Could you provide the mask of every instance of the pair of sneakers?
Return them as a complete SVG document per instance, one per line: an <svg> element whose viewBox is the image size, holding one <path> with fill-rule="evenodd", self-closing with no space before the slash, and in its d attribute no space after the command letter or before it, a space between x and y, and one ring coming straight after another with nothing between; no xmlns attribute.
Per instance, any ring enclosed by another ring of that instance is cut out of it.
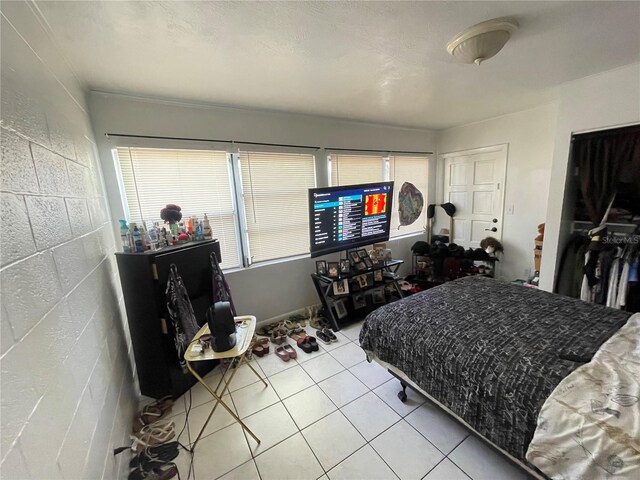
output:
<svg viewBox="0 0 640 480"><path fill-rule="evenodd" d="M324 328L316 331L316 335L323 343L328 344L332 343L333 342L337 342L338 340L336 336L330 328Z"/></svg>

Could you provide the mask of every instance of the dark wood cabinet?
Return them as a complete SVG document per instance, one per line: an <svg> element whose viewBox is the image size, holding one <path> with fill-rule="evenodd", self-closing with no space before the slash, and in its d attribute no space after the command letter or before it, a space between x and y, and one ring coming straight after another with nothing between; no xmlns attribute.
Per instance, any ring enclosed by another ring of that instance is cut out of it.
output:
<svg viewBox="0 0 640 480"><path fill-rule="evenodd" d="M173 334L167 312L165 294L170 266L175 264L187 290L199 325L205 324L205 313L212 303L212 281L210 255L214 251L221 262L219 241L209 240L169 247L156 251L148 251L144 253L116 253L117 262L124 298L132 344L141 394L158 399L171 394L175 399L196 383L194 377L181 368L173 339ZM199 373L204 374L214 367L216 362L198 362Z"/></svg>

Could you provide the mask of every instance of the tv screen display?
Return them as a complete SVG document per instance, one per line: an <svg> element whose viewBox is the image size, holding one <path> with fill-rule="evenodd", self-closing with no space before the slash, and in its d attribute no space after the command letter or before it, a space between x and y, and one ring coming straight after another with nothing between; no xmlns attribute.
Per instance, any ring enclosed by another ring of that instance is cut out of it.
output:
<svg viewBox="0 0 640 480"><path fill-rule="evenodd" d="M312 257L371 244L389 239L393 191L393 181L376 183L330 187L325 187L309 189L310 252Z"/></svg>

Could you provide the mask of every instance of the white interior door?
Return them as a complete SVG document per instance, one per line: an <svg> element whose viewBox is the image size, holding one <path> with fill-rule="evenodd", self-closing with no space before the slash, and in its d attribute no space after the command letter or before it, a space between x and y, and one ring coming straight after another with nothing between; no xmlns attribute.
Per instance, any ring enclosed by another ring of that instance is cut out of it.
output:
<svg viewBox="0 0 640 480"><path fill-rule="evenodd" d="M504 197L504 185L507 156L507 144L494 147L488 147L441 155L444 161L444 202L451 202L456 208L456 212L453 218L453 242L466 247L478 248L481 240L490 235L501 240Z"/></svg>

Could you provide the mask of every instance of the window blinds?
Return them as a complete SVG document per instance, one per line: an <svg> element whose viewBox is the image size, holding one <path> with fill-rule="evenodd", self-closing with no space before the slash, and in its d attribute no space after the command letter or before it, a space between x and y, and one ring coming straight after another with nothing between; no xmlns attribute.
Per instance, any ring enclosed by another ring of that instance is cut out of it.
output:
<svg viewBox="0 0 640 480"><path fill-rule="evenodd" d="M360 155L331 155L331 186L358 184L377 182L384 180L383 157L379 155L370 155L366 156Z"/></svg>
<svg viewBox="0 0 640 480"><path fill-rule="evenodd" d="M310 154L254 152L241 151L240 156L243 196L246 219L246 224L251 263L301 254L309 253L308 198L308 189L315 187L315 173L314 156Z"/></svg>
<svg viewBox="0 0 640 480"><path fill-rule="evenodd" d="M395 156L389 157L389 180L394 181L394 200L392 212L390 238L423 231L426 226L426 210L428 202L427 192L428 186L428 175L429 159L425 157ZM423 194L424 204L422 212L418 219L410 225L399 227L398 199L398 195L404 182L410 182Z"/></svg>
<svg viewBox="0 0 640 480"><path fill-rule="evenodd" d="M222 264L225 268L240 266L239 245L227 154L223 151L180 149L134 148L118 147L117 152L131 221L148 226L152 225L154 221L163 222L160 218L160 210L168 203L178 204L182 209L183 220L195 215L201 221L206 213L210 221L213 237L220 241Z"/></svg>

